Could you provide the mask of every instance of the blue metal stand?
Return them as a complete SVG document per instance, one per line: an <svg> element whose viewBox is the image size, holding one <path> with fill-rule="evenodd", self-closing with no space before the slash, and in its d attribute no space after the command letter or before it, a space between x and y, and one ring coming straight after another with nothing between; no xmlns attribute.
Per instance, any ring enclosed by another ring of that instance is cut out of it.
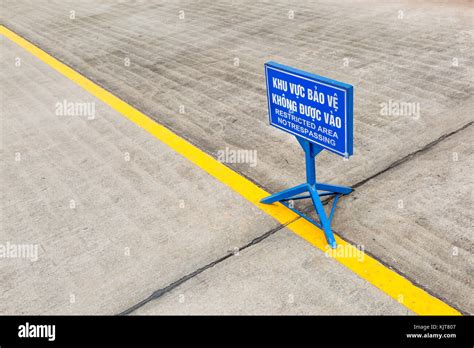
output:
<svg viewBox="0 0 474 348"><path fill-rule="evenodd" d="M304 139L296 137L305 152L306 166L306 174L307 182L286 190L276 193L261 200L261 203L267 204L271 204L275 202L280 201L298 214L323 230L325 234L328 244L333 248L337 247L335 239L330 225L336 206L338 200L341 195L349 194L353 189L349 187L332 185L316 182L316 167L315 156L325 149ZM319 217L320 223L313 220L304 214L284 203L291 200L305 199L306 198L311 198L314 206ZM327 217L324 209L320 197L331 195L335 196L329 217ZM309 193L309 195L303 196L297 196L305 192ZM317 191L325 191L320 193Z"/></svg>

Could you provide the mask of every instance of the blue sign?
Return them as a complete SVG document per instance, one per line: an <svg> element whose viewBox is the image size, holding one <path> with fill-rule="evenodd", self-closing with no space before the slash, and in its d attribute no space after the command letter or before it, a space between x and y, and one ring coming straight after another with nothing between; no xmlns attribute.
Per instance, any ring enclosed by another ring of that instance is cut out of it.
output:
<svg viewBox="0 0 474 348"><path fill-rule="evenodd" d="M353 87L350 85L288 67L274 62L267 62L265 66L269 115L270 124L289 133L307 140L341 156L348 157L353 154Z"/></svg>

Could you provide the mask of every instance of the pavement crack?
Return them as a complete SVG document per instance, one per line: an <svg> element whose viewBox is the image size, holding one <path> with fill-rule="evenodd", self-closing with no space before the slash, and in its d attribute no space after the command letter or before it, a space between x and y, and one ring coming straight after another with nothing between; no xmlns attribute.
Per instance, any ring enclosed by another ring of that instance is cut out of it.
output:
<svg viewBox="0 0 474 348"><path fill-rule="evenodd" d="M474 124L474 121L471 121L456 130L445 134L441 136L437 139L427 144L423 147L390 164L389 166L382 170L369 177L358 182L351 187L354 189L363 185L369 181L394 168L410 160L416 156L427 151L439 143L452 136Z"/></svg>
<svg viewBox="0 0 474 348"><path fill-rule="evenodd" d="M130 314L135 311L149 302L158 298L171 291L187 281L191 279L210 268L211 268L235 255L234 251L227 254L190 273L175 281L163 288L154 291L151 295L118 314L119 315L126 315ZM300 218L300 216L290 221L285 224L280 225L253 239L248 243L238 249L239 252L244 250L252 246L257 244Z"/></svg>

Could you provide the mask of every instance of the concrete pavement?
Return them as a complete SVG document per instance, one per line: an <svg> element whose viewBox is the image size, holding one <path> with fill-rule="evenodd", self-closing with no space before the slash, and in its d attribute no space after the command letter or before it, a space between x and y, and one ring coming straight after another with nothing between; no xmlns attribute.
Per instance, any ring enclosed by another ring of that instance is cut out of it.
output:
<svg viewBox="0 0 474 348"><path fill-rule="evenodd" d="M335 218L337 232L357 245L364 245L367 251L432 293L465 312L472 313L472 188L469 171L472 166L470 139L459 140L472 126L462 129L473 121L472 5L462 1L445 3L402 1L383 3L370 1L304 2L277 1L257 3L245 1L221 2L102 2L26 1L21 3L5 1L1 21L25 37L214 156L225 149L256 151L258 160L255 166L244 163L226 163L272 193L304 181L303 156L295 141L290 136L268 126L263 78L263 63L270 59L352 84L355 88L355 155L348 162L324 152L318 160L318 180L358 186L356 192L343 200ZM120 129L135 146L128 152L129 144L113 145L123 154L141 153L131 158L147 165L146 174L161 183L143 181L144 174L126 172L111 159L113 150L103 144L107 141L119 142L120 135L106 127L83 131L87 144L97 144L94 151L84 146L88 155L94 153L95 163L88 159L79 168L100 170L102 161L113 164L99 185L107 185L110 197L86 216L98 223L102 218L124 220L122 209L131 209L136 226L123 225L123 238L134 238L148 223L157 228L171 216L156 216L154 207L167 202L177 198L168 190L183 176L190 181L201 180L189 175L193 166L169 169L164 179L156 174L155 167L165 170L160 161L163 151L154 149L154 139L136 141L147 135L121 125ZM200 256L176 256L189 268L168 274L151 286L145 286L149 273L143 274L144 289L137 292L136 300L223 255L219 252L244 245L257 236L279 227L273 220L259 216L240 222L253 208L241 208L240 214L232 215L236 226L244 225L237 235L214 241L214 234L207 234L214 251L204 252L199 248L185 252ZM49 99L45 91L34 89L25 106L13 91L26 89L20 82L10 81L5 89L10 100L8 109L30 113ZM38 154L37 166L68 173L67 178L74 178L77 171L68 154L80 152L71 143L61 154L59 165L55 156ZM14 230L29 231L28 216L45 215L44 207L36 205L19 221L9 207L6 211ZM234 210L234 195L225 202L198 201L194 217L198 220L216 206ZM21 132L24 149L32 141L40 143L46 135L34 137L14 123L5 138L21 145L14 137ZM57 181L50 182L43 198L70 195L71 187L81 186L72 179L65 179L60 191L50 191ZM109 192L129 183L145 183L149 191L129 188L121 199ZM67 144L69 137L77 141L75 125L70 125L69 134L60 129L54 137ZM30 75L21 77L21 69L9 73L1 71L33 88ZM69 219L50 212L49 224L56 227ZM209 183L206 198L227 190ZM123 309L129 302L113 305L106 300L103 311ZM101 213L114 198L121 204L120 209ZM4 176L6 188L17 176L9 167ZM135 213L145 193L150 205ZM200 235L214 219L209 217L196 234ZM90 186L89 196L95 197L98 185ZM41 182L31 181L28 186L34 191ZM450 162L454 153L459 153L460 162ZM62 149L50 140L45 146ZM199 242L199 238L191 234L188 241ZM164 190L168 192L165 198L155 194ZM108 223L102 222L100 231L108 229ZM27 201L32 200L23 192L20 197ZM216 230L224 229L225 222L220 222ZM65 309L60 305L53 305L59 312ZM182 189L181 196L188 194L187 187ZM114 179L117 171L124 179ZM84 311L96 306L91 302ZM171 218L178 220L179 211ZM201 196L201 190L191 195Z"/></svg>
<svg viewBox="0 0 474 348"><path fill-rule="evenodd" d="M154 292L164 288L201 268L214 262L216 270L227 255L230 264L244 271L233 254L266 234L283 233L275 242L264 243L253 251L252 267L267 269L265 275L277 283L286 283L291 272L291 281L297 281L300 291L313 296L309 307L300 302L300 311L309 314L331 313L336 314L404 314L409 312L405 307L304 241L286 231L281 231L278 223L231 190L130 122L60 74L2 36L2 138L1 199L2 227L0 245L10 251L1 257L0 314L118 314L137 304ZM269 304L275 299L275 294L264 295L258 281L242 279L249 291L241 295L250 297L263 296ZM224 306L205 309L196 312L231 312L234 308ZM324 299L331 286L337 286L337 292L331 296L331 305ZM257 257L262 249L274 256L270 259ZM290 289L280 288L280 296L291 296ZM309 266L304 272L297 269L303 261ZM228 302L233 300L226 291L220 296ZM255 307L253 311L270 312L270 308ZM28 253L20 254L14 252L29 246Z"/></svg>
<svg viewBox="0 0 474 348"><path fill-rule="evenodd" d="M349 197L344 197L338 207L333 226L343 238L360 243L386 263L391 265L411 279L467 313L474 313L474 286L473 282L474 258L474 220L472 214L474 203L474 150L472 140L474 136L474 126L470 126L455 134L410 160L364 184Z"/></svg>
<svg viewBox="0 0 474 348"><path fill-rule="evenodd" d="M126 309L153 292L248 243L254 238L278 226L275 221L263 214L252 205L118 114L67 79L8 40L2 37L2 149L1 202L2 220L1 245L16 246L28 244L38 245L38 259L8 257L0 259L0 270L3 279L0 286L0 313L5 314L113 314ZM65 101L72 103L88 103L95 106L94 116L61 114L56 107ZM15 67L15 57L21 58L21 67Z"/></svg>
<svg viewBox="0 0 474 348"><path fill-rule="evenodd" d="M276 1L256 3L252 1L180 1L140 2L136 1L104 2L98 6L95 1L6 1L1 19L6 25L182 136L214 156L224 148L257 150L259 165L251 167L237 163L229 165L272 192L299 184L304 178L302 153L295 139L278 130L268 127L263 65L268 59L355 85L355 156L347 162L327 152L319 156L320 180L347 185L353 185L387 168L390 164L472 121L473 95L472 35L474 11L468 2L436 3L413 1L382 2L366 1ZM412 111L397 116L393 106L403 108L402 103L415 103ZM388 112L383 114L383 105L390 105Z"/></svg>
<svg viewBox="0 0 474 348"><path fill-rule="evenodd" d="M327 315L397 315L414 314L404 306L380 291L357 276L340 264L334 266L334 261L287 229L283 229L254 246L245 250L165 294L157 300L150 302L133 313L139 315L216 314L285 315L306 315L310 314Z"/></svg>

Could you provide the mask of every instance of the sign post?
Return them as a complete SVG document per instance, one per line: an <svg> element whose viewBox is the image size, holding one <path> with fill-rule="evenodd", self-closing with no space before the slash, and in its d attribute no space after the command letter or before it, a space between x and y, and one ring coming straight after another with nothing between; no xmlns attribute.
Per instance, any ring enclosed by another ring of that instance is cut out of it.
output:
<svg viewBox="0 0 474 348"><path fill-rule="evenodd" d="M316 165L315 156L325 149L346 158L353 154L353 86L305 72L273 62L267 62L265 66L269 115L270 124L295 136L305 152L306 166L306 182L294 187L274 194L261 200L265 204L271 204L278 201L284 204L288 201L310 198L319 217L319 223L293 208L288 207L323 230L327 241L331 248L337 248L335 239L330 225L339 197L351 192L353 188L316 182ZM321 199L322 196L332 196L335 198L328 218L325 213ZM303 192L309 194L302 196Z"/></svg>

